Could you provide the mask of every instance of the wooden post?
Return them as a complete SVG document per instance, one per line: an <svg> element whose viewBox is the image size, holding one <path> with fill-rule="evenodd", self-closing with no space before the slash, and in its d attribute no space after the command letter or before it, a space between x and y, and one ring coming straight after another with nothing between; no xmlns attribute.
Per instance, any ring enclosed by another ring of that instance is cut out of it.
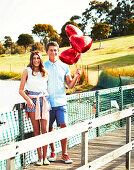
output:
<svg viewBox="0 0 134 170"><path fill-rule="evenodd" d="M86 132L82 132L81 146L81 164L82 166L88 163L88 131L84 131Z"/></svg>
<svg viewBox="0 0 134 170"><path fill-rule="evenodd" d="M119 96L120 94L119 99L120 99L119 110L122 111L123 107L123 91L121 85L119 88ZM120 127L124 126L123 125L122 120L120 120Z"/></svg>
<svg viewBox="0 0 134 170"><path fill-rule="evenodd" d="M99 104L100 106L99 101L100 103L99 98L99 91L96 91L95 96L96 94L96 111L95 118L99 117ZM96 135L97 137L100 136L100 127L97 127L96 130Z"/></svg>
<svg viewBox="0 0 134 170"><path fill-rule="evenodd" d="M88 64L87 67L87 83L89 83L88 80Z"/></svg>
<svg viewBox="0 0 134 170"><path fill-rule="evenodd" d="M19 141L20 141L24 139L24 119L23 115L24 103L18 103L20 104L16 104L16 110L18 110L18 117L19 121L18 119L19 123L19 138L20 136Z"/></svg>
<svg viewBox="0 0 134 170"><path fill-rule="evenodd" d="M13 157L11 158L6 160L6 170L15 170L15 157Z"/></svg>
<svg viewBox="0 0 134 170"><path fill-rule="evenodd" d="M22 103L20 103L16 105L16 110L18 110L18 114L19 128L19 141L24 140L24 134L25 136L24 129L24 118L23 113L24 105L26 104ZM25 165L25 153L20 155L21 162L21 166L24 167Z"/></svg>
<svg viewBox="0 0 134 170"><path fill-rule="evenodd" d="M11 71L11 63L10 65L10 73Z"/></svg>
<svg viewBox="0 0 134 170"><path fill-rule="evenodd" d="M99 64L97 68L98 72L98 82L99 80L99 71L100 69Z"/></svg>
<svg viewBox="0 0 134 170"><path fill-rule="evenodd" d="M126 120L126 144L130 142L131 142L131 117L127 117ZM130 151L126 153L126 170L130 170L131 154L131 151Z"/></svg>

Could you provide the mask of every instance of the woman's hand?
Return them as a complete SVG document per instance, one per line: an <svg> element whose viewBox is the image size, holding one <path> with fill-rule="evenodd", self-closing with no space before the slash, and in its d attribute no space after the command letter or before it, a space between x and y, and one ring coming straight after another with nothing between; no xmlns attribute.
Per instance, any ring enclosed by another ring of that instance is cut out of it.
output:
<svg viewBox="0 0 134 170"><path fill-rule="evenodd" d="M35 105L31 99L27 101L27 103L28 109L32 110L33 109Z"/></svg>

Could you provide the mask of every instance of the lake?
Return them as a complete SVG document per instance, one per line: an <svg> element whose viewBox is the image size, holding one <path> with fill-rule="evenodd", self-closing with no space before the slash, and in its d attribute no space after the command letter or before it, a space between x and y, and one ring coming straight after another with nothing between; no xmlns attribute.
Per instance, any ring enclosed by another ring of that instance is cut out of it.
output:
<svg viewBox="0 0 134 170"><path fill-rule="evenodd" d="M24 100L19 94L19 89L20 81L12 80L0 80L0 112L11 111L14 105L14 104L24 102Z"/></svg>

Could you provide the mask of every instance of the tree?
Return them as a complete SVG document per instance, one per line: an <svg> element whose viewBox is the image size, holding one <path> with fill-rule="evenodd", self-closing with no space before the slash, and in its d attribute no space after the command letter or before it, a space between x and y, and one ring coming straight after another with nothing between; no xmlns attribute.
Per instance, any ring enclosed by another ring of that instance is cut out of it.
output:
<svg viewBox="0 0 134 170"><path fill-rule="evenodd" d="M133 11L132 13L134 6L132 4L132 0L117 0L117 6L112 10L109 13L107 21L108 23L111 27L111 35L112 37L117 36L127 35L126 34L127 27L126 23L127 19L131 18L133 15Z"/></svg>
<svg viewBox="0 0 134 170"><path fill-rule="evenodd" d="M93 1L89 1L89 8L86 8L84 12L82 14L82 24L84 31L88 25L95 25L97 23L104 22L108 15L110 10L111 10L113 5L108 1L107 0L103 2L102 2L95 0L91 0Z"/></svg>
<svg viewBox="0 0 134 170"><path fill-rule="evenodd" d="M102 23L98 23L96 24L92 27L92 31L91 32L93 40L100 40L100 47L98 48L101 48L101 40L104 38L108 38L109 34L109 33L111 30L110 31L110 26L106 24Z"/></svg>
<svg viewBox="0 0 134 170"><path fill-rule="evenodd" d="M67 22L62 26L61 31L61 35L60 33L61 38L61 42L60 46L62 47L69 46L70 45L68 36L67 35L65 29L66 25L70 24L75 26L79 28L77 23L73 21L69 21Z"/></svg>
<svg viewBox="0 0 134 170"><path fill-rule="evenodd" d="M52 28L54 27L49 24L36 24L33 26L32 33L36 35L40 38L40 40L43 44L43 49L44 47L44 42L46 47L46 45L48 40L52 40L53 38L57 38L58 40L58 33L56 32L57 31Z"/></svg>
<svg viewBox="0 0 134 170"><path fill-rule="evenodd" d="M39 42L37 42L33 44L32 47L31 51L41 51L42 53L43 49L43 45Z"/></svg>
<svg viewBox="0 0 134 170"><path fill-rule="evenodd" d="M81 17L77 15L75 15L71 17L70 20L71 21L73 21L81 19Z"/></svg>
<svg viewBox="0 0 134 170"><path fill-rule="evenodd" d="M25 50L25 53L27 53L27 47L32 44L34 43L33 37L31 35L27 34L22 34L20 35L19 36L17 42L18 45L23 46L24 46Z"/></svg>
<svg viewBox="0 0 134 170"><path fill-rule="evenodd" d="M126 22L127 30L127 34L130 35L134 35L134 18L129 18Z"/></svg>
<svg viewBox="0 0 134 170"><path fill-rule="evenodd" d="M12 40L10 36L5 36L4 39L4 47L6 48L10 48L10 56L11 54L11 49L13 42L12 44Z"/></svg>
<svg viewBox="0 0 134 170"><path fill-rule="evenodd" d="M4 52L4 48L1 42L0 43L0 54L3 54Z"/></svg>
<svg viewBox="0 0 134 170"><path fill-rule="evenodd" d="M54 34L50 39L50 41L55 41L59 44L61 44L61 38L58 33Z"/></svg>
<svg viewBox="0 0 134 170"><path fill-rule="evenodd" d="M77 15L75 15L71 17L70 20L71 21L76 22L81 31L85 34L86 34L84 25L82 23L82 17Z"/></svg>

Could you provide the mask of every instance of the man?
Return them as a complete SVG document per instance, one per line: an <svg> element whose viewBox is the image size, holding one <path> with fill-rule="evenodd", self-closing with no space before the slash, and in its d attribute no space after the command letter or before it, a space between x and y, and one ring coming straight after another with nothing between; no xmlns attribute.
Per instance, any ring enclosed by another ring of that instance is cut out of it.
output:
<svg viewBox="0 0 134 170"><path fill-rule="evenodd" d="M80 77L80 73L81 73L80 69L77 69L75 75L73 79L72 80L70 70L68 65L57 60L59 51L59 46L57 43L57 42L52 41L47 44L46 51L49 57L49 59L44 65L44 66L48 73L48 89L49 97L52 109L50 112L50 118L49 127L49 131L53 131L53 124L56 119L57 125L58 127L63 128L67 126L67 121L66 123L67 115L67 105L65 89L65 81L68 87L69 88L73 88L76 83L77 79ZM67 153L67 138L61 140L62 154L62 160L66 163L72 163L72 161L69 157ZM56 156L54 143L52 143L50 144L51 148L51 156L49 157L49 161L52 162L56 161Z"/></svg>

